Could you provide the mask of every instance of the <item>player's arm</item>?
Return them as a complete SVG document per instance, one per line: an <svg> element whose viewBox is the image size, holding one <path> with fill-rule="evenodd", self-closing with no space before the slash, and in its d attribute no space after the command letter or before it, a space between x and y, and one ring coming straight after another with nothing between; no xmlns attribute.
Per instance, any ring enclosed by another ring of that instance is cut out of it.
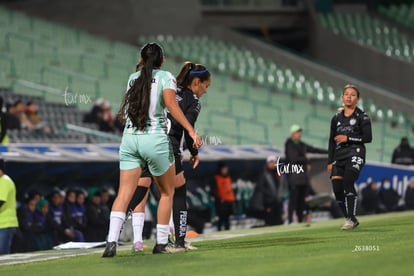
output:
<svg viewBox="0 0 414 276"><path fill-rule="evenodd" d="M184 111L184 114L189 123L194 127L199 113L200 111L200 106L199 102L194 100L192 101L189 99L185 99L185 101L181 101L180 104L181 109ZM192 145L194 142L187 130L184 130L184 138L187 145ZM192 147L188 147L189 150L193 158L194 157L198 155L198 149ZM189 100L190 104L186 107L181 105L186 105ZM192 99L192 94L191 97Z"/></svg>
<svg viewBox="0 0 414 276"><path fill-rule="evenodd" d="M165 105L173 118L179 123L182 125L185 130L187 130L192 139L193 139L194 143L192 144L194 148L198 148L202 145L202 141L200 136L196 133L194 129L187 119L183 113L176 100L175 94L175 90L171 89L164 89L163 92L163 96Z"/></svg>
<svg viewBox="0 0 414 276"><path fill-rule="evenodd" d="M358 135L353 135L355 134L348 135L348 143L358 144L369 143L372 141L372 133L371 122L368 116L365 113L361 116L364 116L360 119L361 121L361 133Z"/></svg>
<svg viewBox="0 0 414 276"><path fill-rule="evenodd" d="M336 116L334 116L331 121L330 133L329 137L328 150L328 168L332 163L333 161L336 144L335 140L334 139L335 131L336 119L335 121ZM329 171L329 168L328 169Z"/></svg>

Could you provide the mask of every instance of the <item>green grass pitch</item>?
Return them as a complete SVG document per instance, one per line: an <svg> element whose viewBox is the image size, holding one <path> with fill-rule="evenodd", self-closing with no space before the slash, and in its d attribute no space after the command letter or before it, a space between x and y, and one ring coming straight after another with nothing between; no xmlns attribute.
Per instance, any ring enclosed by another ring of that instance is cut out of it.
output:
<svg viewBox="0 0 414 276"><path fill-rule="evenodd" d="M199 250L179 254L151 255L151 246L140 254L133 254L128 250L119 251L115 258L101 258L102 250L98 253L38 262L0 266L0 275L91 275L110 275L114 276L127 275L368 275L414 275L414 212L403 212L381 215L360 217L360 228L346 232L339 230L344 220L333 220L315 223L308 227L301 224L230 231L206 235L206 240L192 243L197 246Z"/></svg>

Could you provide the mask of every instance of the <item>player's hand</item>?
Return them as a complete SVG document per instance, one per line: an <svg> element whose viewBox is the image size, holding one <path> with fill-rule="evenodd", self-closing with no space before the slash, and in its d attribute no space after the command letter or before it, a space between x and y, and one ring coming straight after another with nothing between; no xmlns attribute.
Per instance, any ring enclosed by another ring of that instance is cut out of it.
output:
<svg viewBox="0 0 414 276"><path fill-rule="evenodd" d="M203 143L201 138L196 132L193 132L189 133L190 136L193 140L193 148L197 149L201 147Z"/></svg>
<svg viewBox="0 0 414 276"><path fill-rule="evenodd" d="M338 135L334 137L335 142L340 143L346 143L348 141L348 137L345 135Z"/></svg>
<svg viewBox="0 0 414 276"><path fill-rule="evenodd" d="M328 164L327 169L328 173L331 174L332 172L332 164Z"/></svg>
<svg viewBox="0 0 414 276"><path fill-rule="evenodd" d="M194 156L191 156L189 161L191 165L192 164L193 165L192 168L194 169L198 167L199 163L199 159L198 155Z"/></svg>

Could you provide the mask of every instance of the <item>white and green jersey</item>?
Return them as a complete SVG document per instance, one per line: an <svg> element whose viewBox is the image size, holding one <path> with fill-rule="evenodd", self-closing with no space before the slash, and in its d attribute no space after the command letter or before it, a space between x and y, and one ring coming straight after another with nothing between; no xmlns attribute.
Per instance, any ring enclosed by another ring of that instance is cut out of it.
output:
<svg viewBox="0 0 414 276"><path fill-rule="evenodd" d="M145 129L141 131L137 130L137 128L133 127L131 122L129 118L127 119L124 131L124 134L138 134L161 133L166 133L167 127L167 121L165 108L165 104L163 98L163 90L168 89L177 90L176 79L170 72L161 70L155 70L154 68L150 96L150 103L148 113L147 125ZM130 75L128 82L127 90L131 87L136 79L140 76L140 72L136 72Z"/></svg>

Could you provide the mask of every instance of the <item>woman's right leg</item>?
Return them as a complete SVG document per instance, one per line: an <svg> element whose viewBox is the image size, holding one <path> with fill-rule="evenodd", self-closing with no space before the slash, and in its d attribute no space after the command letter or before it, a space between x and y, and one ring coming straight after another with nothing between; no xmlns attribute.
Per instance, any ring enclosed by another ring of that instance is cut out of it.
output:
<svg viewBox="0 0 414 276"><path fill-rule="evenodd" d="M172 165L163 175L159 176L153 176L158 186L160 194L160 198L157 213L157 232L156 245L154 248L153 253L176 253L185 251L185 249L172 247L168 247L169 224L172 208L173 198L174 194L175 174L175 165Z"/></svg>
<svg viewBox="0 0 414 276"><path fill-rule="evenodd" d="M336 200L336 201L342 212L345 218L348 218L348 214L347 210L345 206L345 195L344 188L343 177L341 176L332 176L331 179L333 190Z"/></svg>
<svg viewBox="0 0 414 276"><path fill-rule="evenodd" d="M138 180L140 176L142 171L140 167L128 170L120 170L120 182L117 196L113 204L112 209L110 216L110 220L109 231L107 239L107 244L104 252L102 256L105 257L113 257L116 253L116 245L118 241L121 229L125 220L126 210L134 192L137 186Z"/></svg>

